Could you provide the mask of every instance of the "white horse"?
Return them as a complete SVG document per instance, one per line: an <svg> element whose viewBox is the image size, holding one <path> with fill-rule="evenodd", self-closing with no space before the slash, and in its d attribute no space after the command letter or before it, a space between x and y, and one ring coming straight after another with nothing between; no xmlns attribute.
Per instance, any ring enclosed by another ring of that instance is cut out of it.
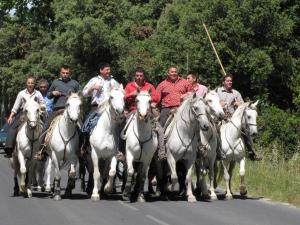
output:
<svg viewBox="0 0 300 225"><path fill-rule="evenodd" d="M224 112L222 106L220 105L220 101L218 95L215 91L210 91L204 96L207 106L207 110L208 116L210 123L210 125L207 131L201 131L200 134L200 147L199 145L200 150L199 157L196 162L197 187L201 189L201 192L204 197L210 197L211 200L216 200L217 198L214 188L213 181L214 183L214 166L216 158L216 153L218 145L218 135L215 120L219 118L224 118ZM210 185L210 196L209 196L206 182L205 177L206 173L206 168L208 168L209 181Z"/></svg>
<svg viewBox="0 0 300 225"><path fill-rule="evenodd" d="M112 88L110 95L108 100L102 104L99 110L101 115L90 137L91 153L92 160L93 162L94 172L93 176L94 180L94 185L93 192L91 198L94 202L100 199L99 194L100 171L99 170L99 159L105 160L104 171L101 175L102 181L105 176L106 178L106 172L109 171L108 180L104 188L104 192L111 192L113 189L113 180L116 173L116 166L117 162L115 156L117 152L119 133L119 127L120 119L123 115L124 107L124 95L125 95L122 84L120 86Z"/></svg>
<svg viewBox="0 0 300 225"><path fill-rule="evenodd" d="M176 172L176 162L179 160L183 160L187 173L186 177L187 189L186 195L189 202L195 202L196 199L192 192L192 168L195 163L199 137L199 129L203 130L207 130L209 127L209 122L206 113L206 106L205 102L203 98L199 97L195 94L187 96L184 101L178 109L172 121L165 131L166 142L167 158L168 163L171 171L171 179L172 183L171 187L171 191L174 191L174 187L178 180Z"/></svg>
<svg viewBox="0 0 300 225"><path fill-rule="evenodd" d="M25 194L29 197L32 197L31 185L33 176L33 172L34 167L32 162L35 155L39 148L39 142L38 140L42 131L42 123L40 119L41 111L40 105L33 99L29 99L25 104L23 111L25 116L25 123L23 123L18 132L16 139L15 153L12 159L12 165L14 169L15 175L15 193L16 195L18 192L17 174L20 176L20 191ZM28 171L28 177L27 184L25 184L26 174Z"/></svg>
<svg viewBox="0 0 300 225"><path fill-rule="evenodd" d="M60 190L60 186L61 174L60 170L64 168L69 170L69 177L68 184L65 194L69 195L74 187L75 185L76 165L78 160L77 155L79 148L79 137L76 126L80 116L80 112L81 100L80 96L76 93L71 93L68 97L63 114L62 114L53 128L53 133L46 150L49 156L49 164L46 171L48 178L50 177L50 169L53 163L54 169L54 200L61 200Z"/></svg>
<svg viewBox="0 0 300 225"><path fill-rule="evenodd" d="M125 127L129 126L128 127L125 135L126 141L126 157L128 169L127 170L127 179L125 187L123 194L123 199L128 201L130 195L134 172L134 167L133 163L136 162L137 164L137 177L140 179L136 179L137 192L138 196L137 200L140 202L144 202L145 200L143 194L144 188L144 184L149 166L158 145L157 134L153 131L154 123L149 117L151 116L151 109L150 105L151 101L151 94L147 91L141 91L140 93L138 89L139 93L136 98L136 104L137 108L135 113L133 115L129 120Z"/></svg>
<svg viewBox="0 0 300 225"><path fill-rule="evenodd" d="M245 169L245 145L241 135L242 135L243 131L245 135L249 135L249 138L257 134L257 123L256 125L257 113L256 108L258 101L252 104L248 102L242 104L237 108L229 122L225 124L221 125L220 132L221 136L222 148L226 155L226 159L221 161L224 171L224 177L226 184L226 199L232 199L231 187L231 183L232 173L236 162L238 162L240 167L240 193L243 197L247 192L246 187L244 183Z"/></svg>

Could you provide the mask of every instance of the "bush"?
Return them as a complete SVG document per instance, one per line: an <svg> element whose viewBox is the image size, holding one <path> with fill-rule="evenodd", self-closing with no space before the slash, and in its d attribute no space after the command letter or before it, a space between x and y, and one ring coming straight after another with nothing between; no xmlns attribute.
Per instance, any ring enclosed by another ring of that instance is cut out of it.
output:
<svg viewBox="0 0 300 225"><path fill-rule="evenodd" d="M295 153L299 152L299 143L300 135L299 131L300 117L294 113L289 111L285 111L278 108L274 106L269 106L269 107L262 109L260 114L258 117L258 132L257 143L262 147L266 149L271 149L268 151L274 151L272 146L276 146L278 154L286 159L290 159Z"/></svg>

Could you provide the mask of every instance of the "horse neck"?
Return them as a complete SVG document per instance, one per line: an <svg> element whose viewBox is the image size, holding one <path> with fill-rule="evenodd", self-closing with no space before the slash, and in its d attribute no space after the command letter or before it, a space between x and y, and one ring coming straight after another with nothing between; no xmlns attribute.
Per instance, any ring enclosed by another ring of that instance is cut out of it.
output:
<svg viewBox="0 0 300 225"><path fill-rule="evenodd" d="M73 134L76 127L76 126L77 125L72 122L71 121L66 109L65 110L61 118L60 119L59 124L59 128L61 131L61 133L66 134L66 136L72 135Z"/></svg>
<svg viewBox="0 0 300 225"><path fill-rule="evenodd" d="M231 121L230 125L232 128L232 130L231 135L233 139L239 138L241 134L242 125L243 115L244 117L244 112L246 108L246 106L242 107L239 107L234 113L231 119Z"/></svg>
<svg viewBox="0 0 300 225"><path fill-rule="evenodd" d="M38 138L39 138L39 137L42 132L42 127L43 129L41 122L39 118L37 121L37 124L35 128L33 129L29 127L29 121L26 121L25 125L24 123L25 129L25 133L28 139L29 138L30 140L34 140Z"/></svg>
<svg viewBox="0 0 300 225"><path fill-rule="evenodd" d="M110 104L105 107L105 108L102 112L102 114L99 120L101 120L100 122L102 126L103 126L105 130L112 130L117 126L118 122L115 118L116 116L112 106Z"/></svg>
<svg viewBox="0 0 300 225"><path fill-rule="evenodd" d="M182 105L176 116L176 122L179 129L185 134L189 134L195 132L196 124L196 120L192 113L189 105L185 104L186 105Z"/></svg>

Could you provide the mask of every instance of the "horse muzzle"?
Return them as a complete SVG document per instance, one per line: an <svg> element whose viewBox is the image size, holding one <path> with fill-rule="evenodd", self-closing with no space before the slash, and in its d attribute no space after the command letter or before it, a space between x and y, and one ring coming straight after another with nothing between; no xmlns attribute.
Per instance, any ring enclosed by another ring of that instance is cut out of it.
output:
<svg viewBox="0 0 300 225"><path fill-rule="evenodd" d="M37 127L37 122L29 122L29 124L28 124L30 129L35 129L36 125Z"/></svg>

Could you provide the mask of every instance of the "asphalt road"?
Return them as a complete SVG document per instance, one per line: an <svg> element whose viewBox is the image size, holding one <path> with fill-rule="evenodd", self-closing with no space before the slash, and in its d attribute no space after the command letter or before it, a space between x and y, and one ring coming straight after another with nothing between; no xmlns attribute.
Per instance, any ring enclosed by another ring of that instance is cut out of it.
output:
<svg viewBox="0 0 300 225"><path fill-rule="evenodd" d="M182 200L172 201L153 201L145 203L134 203L122 202L119 195L97 202L93 202L87 198L86 194L80 191L80 184L78 180L72 199L63 199L60 201L54 201L49 194L34 192L31 199L25 198L21 196L15 197L12 196L13 188L13 182L12 173L9 167L7 159L0 155L0 225L108 225L214 225L300 225L300 210L293 207L267 201L261 198L250 198L242 200L237 197L232 200L222 200L211 202L206 202L200 201L196 203L188 203Z"/></svg>

